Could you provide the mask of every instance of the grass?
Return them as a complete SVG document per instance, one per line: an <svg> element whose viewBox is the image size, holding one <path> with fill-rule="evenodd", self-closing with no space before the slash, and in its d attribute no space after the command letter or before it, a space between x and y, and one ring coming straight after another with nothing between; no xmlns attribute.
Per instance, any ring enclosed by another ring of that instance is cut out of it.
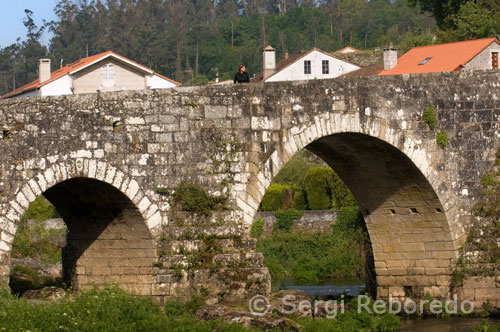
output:
<svg viewBox="0 0 500 332"><path fill-rule="evenodd" d="M152 305L151 300L130 295L115 286L100 290L96 289L82 292L73 298L67 297L57 302L49 304L34 304L24 300L5 295L0 298L0 331L13 331L50 332L54 331L113 332L131 332L135 331L148 332L210 332L214 331L223 332L262 332L258 328L249 329L237 324L225 324L219 320L205 321L198 321L193 317L193 313L204 304L203 300L196 298L186 301L175 301L167 303L164 308ZM344 332L365 331L396 331L399 327L399 318L392 315L370 315L353 311L338 316L334 319L321 319L315 320L297 319L298 323L304 326L303 332L340 331ZM271 332L277 332L282 330L267 330Z"/></svg>
<svg viewBox="0 0 500 332"><path fill-rule="evenodd" d="M257 251L264 255L264 264L269 270L273 280L293 279L297 283L304 283L317 282L322 280L342 278L357 279L365 277L365 251L367 247L367 236L366 231L363 227L364 222L359 220L359 213L357 209L349 208L343 208L339 214L338 222L333 226L333 233L304 231L276 231L271 235L258 238Z"/></svg>

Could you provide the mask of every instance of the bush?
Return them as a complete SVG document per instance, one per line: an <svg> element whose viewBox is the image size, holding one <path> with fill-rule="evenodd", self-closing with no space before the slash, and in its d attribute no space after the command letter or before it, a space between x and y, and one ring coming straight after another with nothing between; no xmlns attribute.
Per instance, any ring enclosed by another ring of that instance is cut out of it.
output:
<svg viewBox="0 0 500 332"><path fill-rule="evenodd" d="M308 169L304 177L304 184L305 190L307 194L307 198L308 204L310 209L315 210L320 210L329 209L331 205L331 186L333 179L334 173L331 168L323 167L313 167Z"/></svg>
<svg viewBox="0 0 500 332"><path fill-rule="evenodd" d="M263 211L276 211L283 208L284 194L286 192L290 192L290 186L274 183L269 186L262 200L260 208Z"/></svg>
<svg viewBox="0 0 500 332"><path fill-rule="evenodd" d="M296 210L307 210L308 208L306 192L300 188L297 187L294 191L294 195L293 199L292 208Z"/></svg>
<svg viewBox="0 0 500 332"><path fill-rule="evenodd" d="M278 231L282 231L289 232L292 228L294 222L302 217L303 213L295 210L289 209L291 210L283 211L276 211L275 216L276 216L276 220L273 226L273 232Z"/></svg>
<svg viewBox="0 0 500 332"><path fill-rule="evenodd" d="M263 232L265 222L263 218L257 218L253 223L250 231L251 237L256 238L260 238Z"/></svg>

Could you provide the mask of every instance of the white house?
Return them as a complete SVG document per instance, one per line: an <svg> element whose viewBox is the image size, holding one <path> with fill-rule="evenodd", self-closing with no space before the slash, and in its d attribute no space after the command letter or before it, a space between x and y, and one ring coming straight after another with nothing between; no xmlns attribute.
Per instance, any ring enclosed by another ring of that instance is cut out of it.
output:
<svg viewBox="0 0 500 332"><path fill-rule="evenodd" d="M39 79L6 94L2 98L20 97L64 95L114 91L148 89L169 88L182 85L180 83L159 74L150 69L111 51L81 59L72 64L63 67L51 73L51 62L48 58L39 60Z"/></svg>
<svg viewBox="0 0 500 332"><path fill-rule="evenodd" d="M314 48L306 52L302 52L292 57L287 57L275 65L275 51L272 47L268 46L263 51L264 69L263 73L256 77L253 81L275 82L280 81L310 80L315 79L328 79L335 78L350 72L360 69L360 67L344 60L339 59L332 55L319 49Z"/></svg>

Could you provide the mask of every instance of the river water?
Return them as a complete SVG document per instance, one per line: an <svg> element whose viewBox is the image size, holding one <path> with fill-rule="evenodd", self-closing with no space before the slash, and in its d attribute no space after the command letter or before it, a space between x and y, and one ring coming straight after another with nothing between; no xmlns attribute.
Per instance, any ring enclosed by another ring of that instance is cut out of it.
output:
<svg viewBox="0 0 500 332"><path fill-rule="evenodd" d="M312 296L318 296L324 298L336 298L343 294L349 297L357 296L363 293L365 289L364 280L327 280L316 284L298 285L291 280L281 280L272 282L272 291L283 290L301 290ZM473 332L475 326L481 323L482 318L474 317L426 318L407 318L401 317L401 332ZM490 323L500 327L500 319L489 319Z"/></svg>

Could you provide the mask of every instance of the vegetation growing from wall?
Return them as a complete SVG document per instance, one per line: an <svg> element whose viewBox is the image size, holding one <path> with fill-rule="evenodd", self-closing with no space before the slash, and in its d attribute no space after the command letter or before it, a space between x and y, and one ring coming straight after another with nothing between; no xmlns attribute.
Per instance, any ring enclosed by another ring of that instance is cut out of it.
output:
<svg viewBox="0 0 500 332"><path fill-rule="evenodd" d="M441 130L436 135L436 141L438 145L442 148L444 148L447 146L448 140L447 134L445 131Z"/></svg>
<svg viewBox="0 0 500 332"><path fill-rule="evenodd" d="M171 203L175 206L179 207L181 210L195 213L196 215L205 216L209 216L213 210L223 210L227 208L228 196L216 196L208 194L203 188L193 183L187 183L182 179L174 191L172 195Z"/></svg>
<svg viewBox="0 0 500 332"><path fill-rule="evenodd" d="M369 245L368 238L363 219L356 208L341 208L337 222L333 226L333 234L302 231L273 231L272 235L264 235L258 239L257 250L264 255L264 265L268 267L273 280L293 279L297 283L310 283L328 279L347 278L365 278L365 255Z"/></svg>
<svg viewBox="0 0 500 332"><path fill-rule="evenodd" d="M500 237L500 221L498 217L500 214L500 147L497 151L495 164L490 172L486 174L482 177L481 183L483 187L483 191L481 199L474 207L475 218L465 243L460 250L460 254L454 274L454 278L455 282L459 283L468 276L496 276L500 275L500 244L498 240Z"/></svg>
<svg viewBox="0 0 500 332"><path fill-rule="evenodd" d="M17 258L29 257L41 262L46 263L53 264L61 261L61 248L58 244L60 240L66 234L66 229L46 229L45 220L58 217L55 207L42 196L39 196L36 200L32 202L27 210L21 219L18 229L13 242L12 257Z"/></svg>
<svg viewBox="0 0 500 332"><path fill-rule="evenodd" d="M428 126L430 130L434 130L436 126L437 119L437 115L435 110L433 106L432 105L428 107L423 111L423 119L424 121Z"/></svg>
<svg viewBox="0 0 500 332"><path fill-rule="evenodd" d="M260 207L260 211L269 211L286 210L292 208L298 210L311 210L338 209L342 207L356 207L357 205L352 194L343 182L334 171L330 168L319 158L307 150L302 150L295 155L280 171L276 176L263 197Z"/></svg>

